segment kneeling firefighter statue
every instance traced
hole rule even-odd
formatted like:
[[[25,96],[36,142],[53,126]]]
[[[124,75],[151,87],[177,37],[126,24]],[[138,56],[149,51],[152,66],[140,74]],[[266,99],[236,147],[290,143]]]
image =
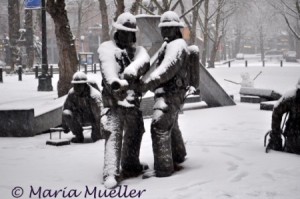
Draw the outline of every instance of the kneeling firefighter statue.
[[[267,153],[270,149],[280,151],[284,151],[286,152],[300,154],[300,79],[299,79],[295,89],[290,91],[284,94],[274,106],[272,117],[272,130],[267,133],[265,137],[265,143],[267,135],[271,136],[270,137],[269,141],[266,148]],[[282,139],[282,135],[285,139],[284,145],[283,146]],[[283,125],[281,127],[282,119],[284,117]]]

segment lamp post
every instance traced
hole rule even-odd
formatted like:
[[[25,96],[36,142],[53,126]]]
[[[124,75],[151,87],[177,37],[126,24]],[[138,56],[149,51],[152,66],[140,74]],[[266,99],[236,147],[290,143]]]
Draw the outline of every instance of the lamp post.
[[[47,43],[46,16],[46,11],[45,0],[41,0],[41,9],[42,31],[42,73],[39,77],[38,75],[38,91],[53,91],[51,75],[48,74],[48,68],[47,49]]]

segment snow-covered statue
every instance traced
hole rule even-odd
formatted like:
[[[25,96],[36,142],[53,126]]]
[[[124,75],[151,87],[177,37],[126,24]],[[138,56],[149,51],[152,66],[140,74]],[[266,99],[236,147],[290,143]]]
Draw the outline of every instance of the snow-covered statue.
[[[63,112],[62,114],[63,126],[67,133],[70,129],[75,136],[75,137],[71,139],[71,142],[76,143],[84,143],[83,126],[91,125],[92,127],[91,137],[94,142],[102,138],[100,127],[101,103],[101,94],[97,85],[93,86],[88,82],[86,74],[82,72],[76,72],[73,76],[72,83],[74,87],[70,89],[66,99],[63,106]]]
[[[145,48],[139,46],[135,47],[137,29],[135,16],[129,13],[124,13],[119,16],[117,20],[113,25],[116,29],[113,41],[108,41],[101,44],[98,50],[102,76],[103,77],[102,84],[103,88],[102,95],[105,114],[102,118],[102,122],[104,130],[104,134],[106,139],[103,178],[104,184],[106,188],[113,188],[117,186],[119,182],[121,173],[123,178],[131,177],[139,175],[147,166],[140,163],[139,157],[141,141],[144,131],[144,126],[142,114],[139,109],[142,93],[138,90],[139,78],[150,68],[150,58]],[[122,171],[120,173],[120,163],[122,167]],[[124,131],[124,140],[123,138]]]
[[[296,86],[296,89],[289,91],[282,96],[274,107],[272,117],[272,129],[270,132],[270,138],[267,147],[266,152],[270,149],[281,151],[284,151],[292,153],[300,154],[300,77]],[[283,147],[281,135],[283,135],[285,139],[285,143]],[[284,121],[282,127],[281,124],[284,116]],[[286,116],[283,115],[286,114]]]
[[[186,151],[181,132],[178,125],[178,116],[181,106],[183,105],[185,96],[189,82],[187,77],[188,71],[188,47],[186,43],[182,38],[182,34],[180,30],[183,26],[182,22],[180,22],[178,15],[172,11],[168,11],[162,14],[159,25],[161,30],[161,34],[165,41],[160,50],[156,63],[145,76],[141,79],[142,88],[154,91],[155,97],[154,111],[151,126],[151,134],[153,146],[154,160],[154,171],[146,172],[143,177],[146,178],[151,176],[162,177],[171,176],[175,169],[180,169],[179,164],[185,161]],[[199,59],[197,61],[199,64]]]
[[[242,80],[240,84],[241,84],[242,87],[252,87],[254,86],[254,82],[253,81],[250,77],[250,74],[247,72],[243,73],[241,75]]]

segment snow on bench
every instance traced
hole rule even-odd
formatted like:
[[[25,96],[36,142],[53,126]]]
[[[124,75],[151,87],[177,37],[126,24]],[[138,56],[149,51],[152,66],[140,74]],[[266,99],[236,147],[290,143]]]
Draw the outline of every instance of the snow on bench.
[[[240,92],[239,92],[241,96],[241,102],[246,102],[259,103],[265,101],[271,101],[278,100],[281,96],[281,94],[270,89],[263,89],[247,87],[241,87]]]

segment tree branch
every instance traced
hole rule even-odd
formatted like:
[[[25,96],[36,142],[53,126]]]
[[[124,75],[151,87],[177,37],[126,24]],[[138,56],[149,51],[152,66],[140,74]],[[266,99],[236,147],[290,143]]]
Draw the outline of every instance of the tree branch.
[[[298,13],[292,9],[289,5],[285,4],[287,3],[282,0],[281,1],[281,3],[289,10],[293,13],[297,15],[299,15],[299,13]]]
[[[285,20],[289,28],[294,35],[298,40],[300,40],[300,36],[294,29],[290,24],[289,20],[287,19],[286,15],[283,14]]]
[[[226,4],[224,2],[226,1],[223,0],[222,3],[218,4],[218,6],[214,11],[208,18],[209,21],[218,11],[219,10]]]
[[[181,0],[178,0],[173,6],[173,7],[169,10],[174,11],[178,5],[180,1]]]
[[[194,9],[200,4],[203,4],[201,3],[205,0],[200,0],[188,10],[179,17],[182,18],[183,17]]]
[[[162,13],[164,10],[161,6],[157,1],[158,0],[151,0],[157,7],[158,8],[160,13]]]
[[[204,24],[199,14],[198,18],[198,22],[202,32],[204,32]]]
[[[189,29],[191,29],[191,26],[189,22],[185,16],[186,15],[182,15],[180,18],[184,17],[183,18],[184,20]],[[181,8],[181,12],[184,12],[185,8],[184,9],[184,5],[182,1],[183,0],[179,0],[180,2]]]
[[[139,2],[138,5],[147,12],[152,15],[154,15],[156,14],[149,10],[149,9]]]

